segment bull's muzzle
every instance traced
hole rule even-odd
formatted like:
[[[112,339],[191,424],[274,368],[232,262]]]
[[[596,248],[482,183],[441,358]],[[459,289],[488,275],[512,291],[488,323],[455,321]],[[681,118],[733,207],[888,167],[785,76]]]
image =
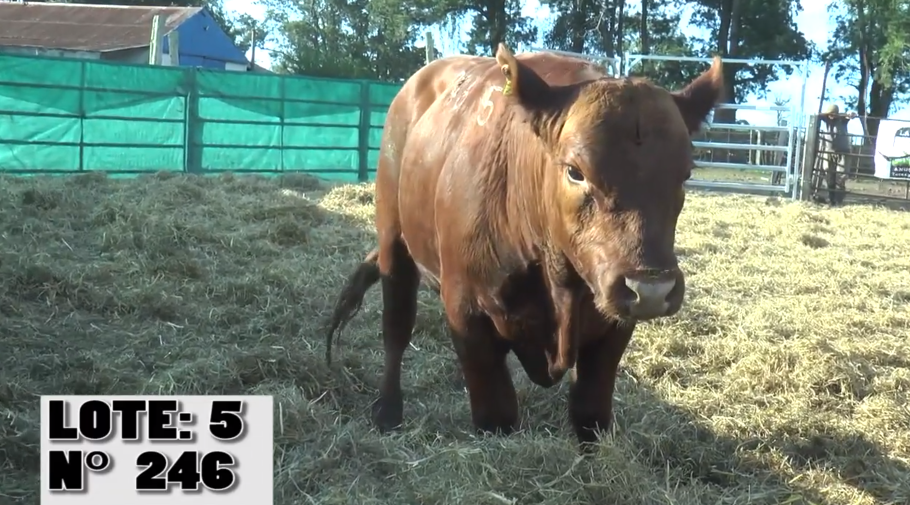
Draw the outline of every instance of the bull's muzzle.
[[[628,273],[617,280],[617,284],[622,283],[615,292],[618,296],[618,307],[624,316],[638,320],[646,320],[673,315],[680,309],[684,295],[684,281],[682,273],[677,269],[657,272],[650,270],[645,270]]]

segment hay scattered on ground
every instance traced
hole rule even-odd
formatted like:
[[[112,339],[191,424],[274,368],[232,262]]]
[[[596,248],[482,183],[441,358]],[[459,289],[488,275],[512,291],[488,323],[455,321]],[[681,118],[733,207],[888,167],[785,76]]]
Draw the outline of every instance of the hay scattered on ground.
[[[74,178],[34,179],[0,178],[0,414],[0,502],[38,503],[39,394],[273,394],[283,415],[276,419],[276,504],[718,504],[910,504],[910,215],[862,206],[832,209],[754,197],[691,194],[680,223],[679,252],[689,280],[688,306],[673,320],[642,325],[625,360],[617,391],[616,434],[591,458],[579,458],[565,415],[566,384],[546,391],[533,385],[515,368],[525,430],[508,438],[472,436],[466,394],[458,387],[456,366],[435,295],[422,293],[415,341],[405,360],[405,427],[401,434],[380,437],[367,421],[381,368],[378,288],[337,345],[332,370],[324,364],[321,327],[346,276],[371,247],[372,187],[352,185],[321,189],[309,178],[155,176],[117,181],[89,174]]]

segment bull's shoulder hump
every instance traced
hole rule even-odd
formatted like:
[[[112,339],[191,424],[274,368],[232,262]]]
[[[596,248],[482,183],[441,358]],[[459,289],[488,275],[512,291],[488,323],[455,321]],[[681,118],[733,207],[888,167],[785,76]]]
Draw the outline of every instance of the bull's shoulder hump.
[[[487,80],[495,67],[495,58],[465,55],[455,55],[435,60],[424,66],[409,78],[404,86],[420,96],[429,93],[439,99],[450,93],[456,88],[471,87],[479,81]]]
[[[464,55],[455,55],[435,60],[424,66],[421,72],[432,76],[437,79],[450,80],[455,76],[466,73],[473,74],[491,68],[495,65],[495,59],[487,57]]]
[[[523,53],[516,56],[519,61],[525,64],[539,75],[550,85],[569,85],[584,81],[598,79],[609,75],[605,67],[581,56],[574,56],[545,51],[530,53]]]

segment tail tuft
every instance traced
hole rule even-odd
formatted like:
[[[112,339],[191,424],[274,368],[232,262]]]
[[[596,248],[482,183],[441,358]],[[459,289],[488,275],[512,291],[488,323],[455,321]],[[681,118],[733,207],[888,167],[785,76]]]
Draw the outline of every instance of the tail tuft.
[[[364,260],[350,276],[347,281],[337,300],[326,337],[326,363],[331,366],[331,356],[333,340],[336,332],[341,332],[348,323],[361,308],[365,294],[381,278],[378,263],[378,249],[375,249],[368,254]]]

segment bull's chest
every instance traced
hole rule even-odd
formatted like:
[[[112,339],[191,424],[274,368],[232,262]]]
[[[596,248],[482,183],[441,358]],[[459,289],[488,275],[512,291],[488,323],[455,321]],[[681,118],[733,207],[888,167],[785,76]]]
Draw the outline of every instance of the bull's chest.
[[[488,313],[498,328],[503,328],[502,336],[516,345],[545,352],[555,352],[557,343],[558,323],[557,311],[566,315],[570,318],[565,322],[570,325],[580,343],[595,339],[609,331],[610,324],[599,312],[594,304],[593,295],[585,286],[579,286],[571,300],[573,306],[558,307],[540,270],[530,269],[526,272],[510,276],[507,282],[499,289],[497,303],[499,310]]]
[[[509,275],[496,292],[497,301],[501,311],[489,315],[496,320],[497,326],[506,330],[502,336],[508,340],[519,341],[528,344],[542,344],[551,340],[556,330],[555,308],[542,272],[539,266],[534,265],[523,271]]]

